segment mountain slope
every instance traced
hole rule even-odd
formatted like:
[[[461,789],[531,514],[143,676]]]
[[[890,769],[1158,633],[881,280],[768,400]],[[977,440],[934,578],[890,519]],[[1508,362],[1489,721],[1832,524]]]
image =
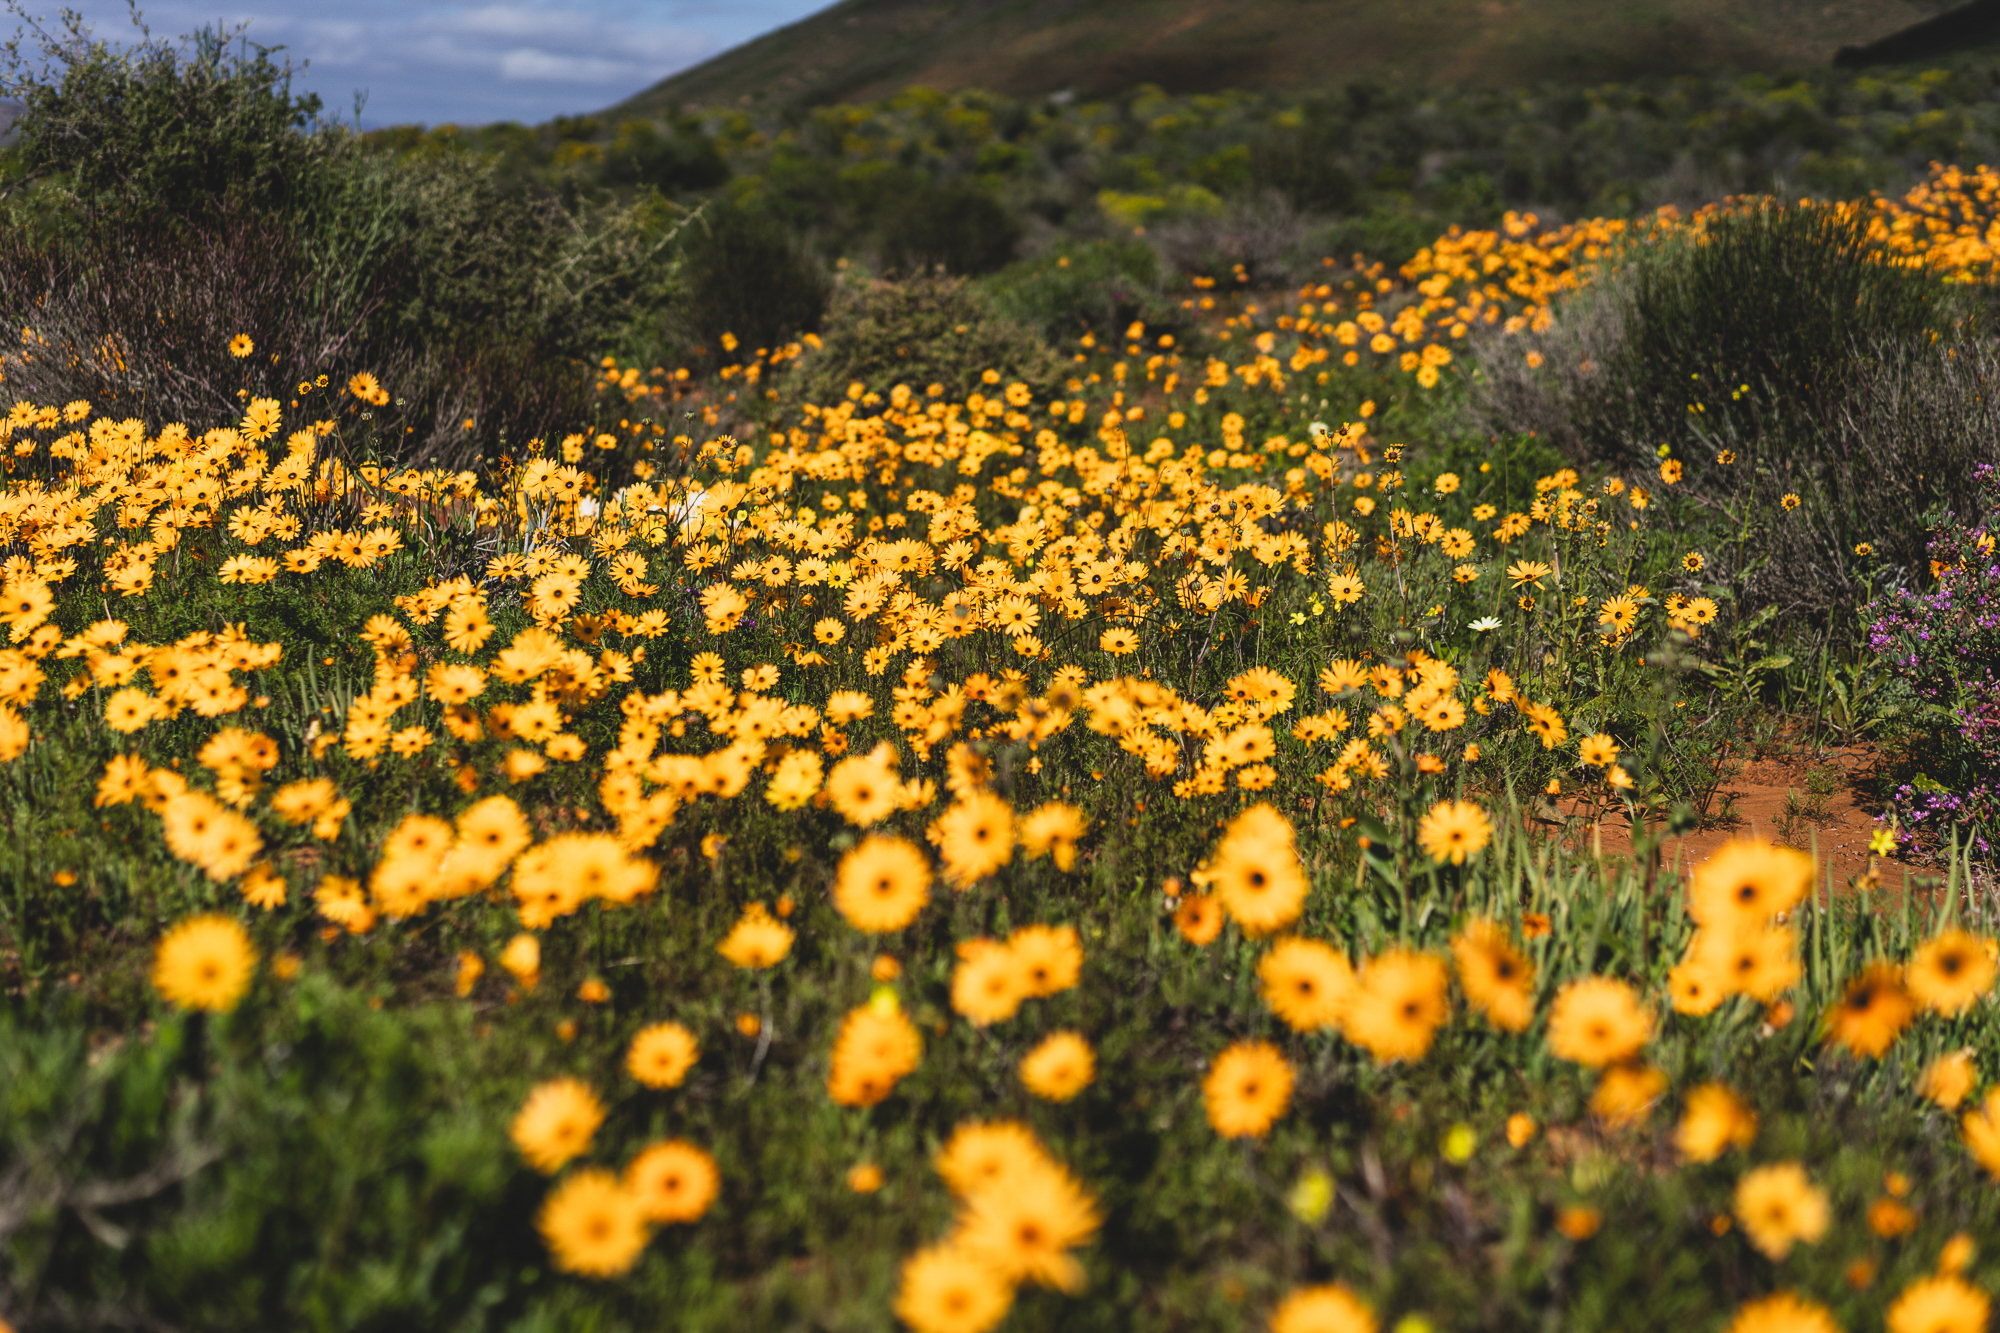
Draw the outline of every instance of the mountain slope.
[[[1234,88],[1308,89],[1364,81],[1399,84],[1501,86],[1554,78],[1583,83],[1682,73],[1775,71],[1825,65],[1842,46],[1869,44],[1950,8],[1940,0],[1405,0],[847,0],[718,56],[630,99],[613,111],[642,114],[677,105],[712,105],[750,100],[814,104],[880,98],[915,83],[949,90],[976,86],[1017,97],[1071,89],[1088,96],[1150,82],[1180,94]]]

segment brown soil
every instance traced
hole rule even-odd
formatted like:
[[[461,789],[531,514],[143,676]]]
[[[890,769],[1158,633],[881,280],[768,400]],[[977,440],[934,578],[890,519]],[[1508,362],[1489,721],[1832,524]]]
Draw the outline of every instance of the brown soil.
[[[1875,819],[1879,752],[1863,744],[1803,753],[1778,754],[1746,762],[1741,772],[1717,792],[1704,828],[1667,840],[1661,851],[1663,865],[1689,872],[1733,838],[1756,837],[1785,842],[1815,854],[1819,867],[1816,883],[1827,885],[1829,868],[1835,894],[1850,894],[1874,865],[1881,894],[1890,902],[1912,887],[1921,894],[1936,873],[1896,856],[1873,858],[1867,845],[1880,826]],[[1622,808],[1605,812],[1582,797],[1564,796],[1554,799],[1544,814],[1560,815],[1573,842],[1613,857],[1631,853],[1631,823]],[[1820,786],[1833,789],[1815,803],[1808,784],[1815,769],[1821,770]]]

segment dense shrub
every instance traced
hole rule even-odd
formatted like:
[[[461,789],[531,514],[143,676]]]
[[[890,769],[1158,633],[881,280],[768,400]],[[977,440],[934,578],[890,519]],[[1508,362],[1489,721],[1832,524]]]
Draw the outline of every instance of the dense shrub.
[[[942,384],[944,394],[961,398],[981,385],[985,370],[997,371],[1004,382],[1020,381],[1043,387],[1054,381],[1060,366],[1052,352],[1030,330],[1000,314],[980,291],[959,279],[932,276],[901,283],[878,282],[845,290],[829,312],[822,351],[807,364],[795,393],[806,402],[830,403],[844,396],[849,385],[858,381],[879,392],[901,382],[919,390]]]
[[[1363,187],[1343,159],[1344,138],[1321,121],[1293,128],[1272,130],[1250,145],[1251,180],[1258,189],[1278,192],[1300,211],[1331,214],[1348,212],[1359,196]]]
[[[0,238],[0,303],[11,328],[35,331],[8,375],[20,390],[49,400],[83,398],[124,415],[193,422],[238,410],[248,370],[282,387],[325,374],[338,384],[362,369],[376,374],[394,395],[380,421],[397,429],[383,441],[408,461],[468,462],[502,442],[581,429],[594,413],[584,360],[664,295],[655,223],[630,209],[596,217],[584,232],[551,200],[505,193],[486,166],[455,159],[396,166],[354,154],[342,159],[321,192],[330,206],[307,217],[241,209],[163,227],[124,209],[86,215],[49,234],[16,227]],[[247,331],[259,345],[254,363],[232,357],[227,344]]]
[[[1162,293],[1158,252],[1140,240],[1102,240],[1085,244],[1065,244],[1044,255],[1013,265],[989,278],[983,285],[1002,313],[1038,331],[1052,343],[1060,345],[1090,330],[1113,337],[1137,320],[1158,333],[1176,330],[1183,326],[1183,311]]]
[[[1378,204],[1370,208],[1343,216],[1325,225],[1315,236],[1321,251],[1344,262],[1358,256],[1397,269],[1435,241],[1455,220],[1403,200]]]
[[[46,68],[15,63],[8,86],[27,102],[19,154],[25,172],[53,176],[55,188],[22,198],[0,243],[0,304],[12,329],[32,328],[39,341],[10,373],[25,390],[55,401],[82,397],[140,417],[196,421],[236,407],[247,367],[224,352],[233,335],[251,331],[261,346],[254,369],[285,386],[325,374],[338,383],[359,369],[377,373],[394,397],[379,443],[407,461],[469,462],[503,444],[582,428],[593,409],[585,363],[656,322],[675,275],[666,255],[671,222],[655,195],[626,206],[563,202],[543,188],[509,183],[495,162],[450,153],[400,160],[370,151],[351,134],[316,120],[318,101],[289,93],[290,70],[263,48],[208,30],[178,45],[149,41],[124,52],[92,39],[72,15],[61,37],[44,37]]]
[[[343,351],[357,325],[387,302],[389,283],[384,274],[327,294],[333,299],[301,303],[298,288],[309,272],[296,240],[278,225],[232,217],[170,234],[135,225],[104,221],[53,244],[18,228],[0,232],[0,302],[21,345],[5,371],[16,396],[86,399],[103,412],[121,417],[154,416],[187,422],[234,416],[242,406],[235,393],[249,370],[268,370],[291,381],[327,372],[373,369]],[[232,336],[257,329],[257,361],[250,367],[229,352]]]
[[[650,121],[637,120],[624,123],[604,150],[601,172],[606,183],[622,186],[650,186],[667,195],[715,188],[729,180],[730,170],[712,140],[700,133],[698,125],[677,124],[667,133]]]
[[[40,32],[42,61],[60,73],[53,78],[34,60],[12,49],[1,87],[27,104],[19,123],[18,153],[26,173],[59,175],[82,203],[178,217],[205,215],[230,206],[280,207],[296,204],[324,162],[334,138],[318,120],[321,104],[316,96],[291,94],[292,66],[273,60],[276,49],[250,43],[239,34],[206,28],[176,44],[148,39],[122,52],[91,38],[78,13],[64,11],[60,33]]]
[[[885,272],[907,275],[937,268],[956,275],[975,276],[1001,268],[1011,261],[1022,234],[1021,224],[991,193],[968,181],[939,185],[925,183],[894,201],[882,216],[881,262]]]
[[[1925,272],[1889,264],[1858,218],[1840,209],[1772,205],[1714,215],[1703,233],[1629,249],[1618,272],[1556,310],[1551,328],[1523,339],[1502,334],[1485,344],[1474,398],[1486,427],[1534,429],[1580,460],[1654,467],[1692,502],[1681,511],[1699,539],[1729,543],[1752,599],[1815,612],[1858,599],[1866,566],[1854,548],[1869,543],[1876,558],[1912,571],[1924,564],[1922,533],[1891,516],[1925,512],[1965,491],[1976,462],[2000,458],[2000,416],[1983,385],[2000,367],[2000,349],[1983,335],[1977,299]]]
[[[671,244],[681,225],[671,207],[650,194],[630,205],[563,202],[547,193],[510,187],[494,163],[448,158],[410,164],[356,152],[331,181],[324,210],[290,220],[314,260],[316,284],[354,284],[382,265],[396,274],[384,325],[370,323],[369,336],[395,337],[426,351],[439,346],[532,345],[549,360],[566,364],[599,354],[608,343],[625,342],[656,319],[675,290]]]
[[[1699,435],[1732,430],[1748,441],[1799,427],[1824,426],[1849,400],[1852,387],[1873,361],[1877,343],[1897,344],[1952,332],[1970,313],[1949,289],[1925,274],[1889,265],[1867,235],[1865,219],[1842,210],[1778,206],[1717,214],[1704,235],[1681,240],[1655,262],[1635,265],[1625,292],[1626,337],[1616,357],[1606,360],[1601,392],[1580,404],[1579,434],[1593,448],[1634,458]],[[1706,400],[1728,392],[1731,405]],[[1727,425],[1689,418],[1727,417]]]
[[[819,262],[773,217],[752,207],[717,204],[682,228],[681,260],[684,283],[667,325],[667,338],[689,355],[721,363],[740,359],[724,348],[724,335],[731,335],[748,347],[776,347],[820,327],[832,287]]]

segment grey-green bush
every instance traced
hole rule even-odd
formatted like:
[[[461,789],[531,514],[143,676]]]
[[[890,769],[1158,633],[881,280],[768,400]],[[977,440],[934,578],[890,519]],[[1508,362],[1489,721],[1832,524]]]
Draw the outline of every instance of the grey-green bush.
[[[1745,573],[1750,601],[1815,614],[1855,603],[1881,564],[1916,571],[1924,561],[1922,526],[1909,521],[1964,490],[1975,463],[2000,459],[2000,419],[1985,385],[2000,368],[2000,349],[1984,331],[1984,309],[1975,294],[1891,262],[1858,220],[1826,208],[1771,206],[1715,218],[1701,237],[1680,236],[1627,251],[1616,272],[1557,308],[1554,327],[1532,336],[1487,335],[1471,400],[1481,428],[1534,430],[1577,460],[1651,471],[1678,459],[1682,479],[1657,487],[1686,501],[1674,507],[1690,536]]]
[[[680,263],[685,282],[662,330],[663,341],[677,354],[718,365],[746,358],[756,347],[775,348],[820,328],[832,285],[820,264],[777,219],[753,206],[715,202],[681,229]],[[741,353],[726,352],[721,343],[724,334],[733,334],[747,350]]]
[[[1019,380],[1034,386],[1048,386],[1060,371],[1056,356],[1031,330],[999,313],[981,291],[959,279],[931,275],[902,283],[877,282],[844,291],[829,312],[822,351],[804,364],[797,392],[806,401],[830,403],[844,396],[850,383],[857,381],[878,392],[902,382],[921,392],[932,384],[942,385],[944,396],[962,399],[981,384],[985,370],[997,371],[1003,383]]]
[[[1000,312],[1033,329],[1059,347],[1090,331],[1115,339],[1136,320],[1155,333],[1181,331],[1186,322],[1179,307],[1162,293],[1159,254],[1141,240],[1119,239],[1065,245],[997,272],[982,283]]]
[[[673,213],[651,190],[626,205],[570,201],[508,179],[490,161],[449,154],[399,160],[318,119],[318,100],[291,94],[289,69],[268,49],[210,29],[175,44],[150,40],[123,52],[95,39],[72,14],[59,34],[44,34],[39,62],[12,46],[5,87],[27,102],[17,157],[25,179],[47,177],[49,186],[10,199],[0,254],[0,308],[13,328],[33,327],[42,351],[9,372],[18,390],[48,402],[82,398],[124,414],[206,428],[240,411],[240,391],[287,397],[297,381],[374,371],[394,397],[374,423],[372,448],[403,462],[463,465],[534,437],[587,428],[596,409],[587,363],[653,329],[674,290]],[[253,361],[228,357],[224,346],[242,332],[260,347]]]
[[[241,33],[206,27],[177,43],[147,38],[123,51],[92,36],[78,13],[64,11],[58,32],[38,31],[40,57],[23,53],[20,36],[7,46],[0,67],[0,89],[26,103],[16,147],[25,173],[59,176],[85,207],[121,207],[152,215],[202,216],[233,206],[280,207],[296,203],[335,141],[316,94],[293,95],[291,64],[273,59],[280,49],[251,43]]]

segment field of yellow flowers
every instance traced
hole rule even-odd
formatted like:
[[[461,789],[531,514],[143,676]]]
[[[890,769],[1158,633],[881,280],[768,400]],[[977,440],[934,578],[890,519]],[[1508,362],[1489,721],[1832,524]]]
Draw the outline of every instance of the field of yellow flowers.
[[[116,419],[87,401],[14,404],[0,507],[0,855],[8,1012],[0,1015],[0,1318],[37,1327],[894,1328],[1639,1329],[1984,1330],[2000,1268],[2000,1070],[1995,913],[1954,846],[1935,884],[1835,883],[1807,849],[1744,835],[1693,868],[1660,850],[1692,822],[1699,756],[1759,702],[1717,695],[1733,595],[1661,519],[1689,461],[1628,474],[1539,465],[1530,441],[1412,449],[1354,385],[1448,393],[1475,326],[1532,330],[1625,239],[1614,225],[1447,235],[1397,276],[1363,268],[1248,304],[1192,290],[1213,355],[1138,325],[1086,338],[1057,397],[989,370],[976,390],[858,381],[830,403],[785,399],[783,364],[815,348],[768,349],[706,385],[606,366],[622,431],[536,442],[480,471],[404,470],[370,442],[373,376],[268,384],[246,329],[237,419],[189,424]],[[1958,281],[1992,278],[1990,240],[1950,210],[1995,183],[1967,172],[1872,213],[1891,243]],[[1629,830],[1630,856],[1564,838],[1555,798]]]

